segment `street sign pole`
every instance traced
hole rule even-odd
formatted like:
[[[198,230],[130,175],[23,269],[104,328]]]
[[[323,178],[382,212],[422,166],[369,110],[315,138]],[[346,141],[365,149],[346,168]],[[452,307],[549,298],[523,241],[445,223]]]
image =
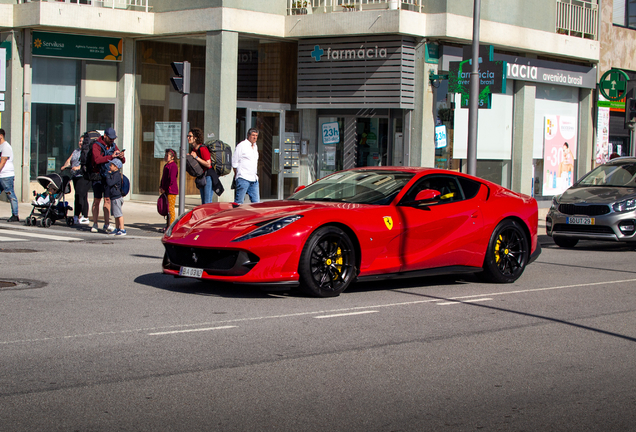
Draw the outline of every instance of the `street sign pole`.
[[[474,0],[473,23],[472,60],[472,67],[470,77],[469,108],[469,121],[467,151],[467,172],[471,175],[476,175],[477,134],[478,130],[479,85],[479,42],[480,20],[480,0]]]
[[[182,215],[185,211],[185,201],[186,179],[186,170],[187,147],[188,145],[187,140],[188,104],[188,94],[184,93],[182,97],[181,133],[180,153],[181,167],[179,174],[180,177],[179,182],[179,215]]]
[[[179,215],[182,215],[185,211],[186,170],[187,145],[188,104],[188,96],[190,92],[190,80],[191,64],[187,61],[182,62],[176,62],[170,63],[177,77],[171,78],[171,82],[176,91],[182,94],[181,132],[180,151],[179,193]]]

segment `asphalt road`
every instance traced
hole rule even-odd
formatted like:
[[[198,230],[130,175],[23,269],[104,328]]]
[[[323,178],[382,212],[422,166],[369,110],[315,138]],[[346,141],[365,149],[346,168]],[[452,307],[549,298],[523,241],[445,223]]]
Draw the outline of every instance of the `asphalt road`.
[[[157,237],[137,236],[133,228],[126,239],[78,232],[79,242],[33,237],[22,242],[0,242],[0,431],[261,431],[345,431],[636,431],[636,373],[634,365],[636,343],[635,252],[620,245],[586,242],[572,251],[556,248],[547,237],[542,237],[543,253],[514,285],[483,284],[475,276],[445,277],[355,285],[337,299],[313,299],[291,292],[264,292],[257,288],[216,285],[192,279],[177,279],[160,274],[162,247]]]

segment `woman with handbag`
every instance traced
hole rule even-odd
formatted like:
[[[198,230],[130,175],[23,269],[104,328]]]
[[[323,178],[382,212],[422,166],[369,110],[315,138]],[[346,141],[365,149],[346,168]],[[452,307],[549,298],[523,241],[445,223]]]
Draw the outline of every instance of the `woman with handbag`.
[[[167,195],[168,207],[167,223],[165,228],[160,231],[164,232],[176,218],[175,210],[176,198],[179,192],[178,183],[178,167],[175,161],[176,157],[176,152],[172,149],[166,149],[164,159],[167,163],[164,167],[159,190],[161,194]]]

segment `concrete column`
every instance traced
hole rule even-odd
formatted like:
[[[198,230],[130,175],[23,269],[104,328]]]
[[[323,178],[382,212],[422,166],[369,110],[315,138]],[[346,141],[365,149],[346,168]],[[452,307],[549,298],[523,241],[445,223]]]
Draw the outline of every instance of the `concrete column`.
[[[433,70],[433,73],[437,73],[437,65],[433,64],[427,64],[425,61],[425,51],[426,47],[423,39],[416,47],[415,70],[415,107],[411,116],[411,125],[410,134],[404,136],[404,145],[409,147],[409,160],[404,160],[404,165],[433,167],[435,162],[434,126],[435,127],[433,90],[428,79],[429,70]]]
[[[238,48],[238,33],[227,31],[216,31],[206,33],[205,104],[204,135],[214,133],[215,137],[229,144],[233,151],[237,140],[241,140],[246,137],[236,137],[237,83]],[[215,201],[224,202],[234,202],[234,191],[230,189],[233,175],[231,174],[221,178],[225,191],[221,197],[214,196]]]
[[[595,92],[591,89],[580,88],[579,93],[579,129],[578,133],[579,137],[578,145],[577,166],[576,179],[581,177],[592,169],[595,156],[595,147],[596,143],[594,131],[594,110],[595,108],[594,99]]]
[[[118,110],[118,119],[117,124],[121,125],[118,131],[119,139],[118,147],[126,149],[126,154],[127,162],[123,167],[123,173],[128,177],[131,182],[131,191],[135,192],[135,188],[137,179],[132,174],[132,169],[135,158],[134,156],[139,150],[135,145],[134,133],[135,123],[135,82],[134,67],[135,63],[134,50],[135,43],[133,39],[125,38],[123,44],[123,71],[120,71],[119,91],[123,96],[123,104],[120,104]],[[129,194],[126,199],[131,199],[131,194]],[[139,171],[135,170],[138,176]]]
[[[299,185],[308,185],[317,179],[317,169],[318,147],[317,122],[317,110],[313,109],[305,109],[301,111],[301,140],[308,140],[307,152],[306,156],[301,155],[301,161]]]
[[[523,193],[528,195],[532,195],[532,175],[533,155],[536,85],[529,82],[521,81],[515,81],[514,86],[514,102],[512,156],[512,176],[511,187],[514,191]]]
[[[10,128],[12,138],[10,142],[14,153],[15,183],[14,187],[16,195],[21,202],[30,202],[30,167],[31,113],[31,29],[12,31],[12,51],[10,72],[11,80],[7,84],[11,86],[11,124]]]

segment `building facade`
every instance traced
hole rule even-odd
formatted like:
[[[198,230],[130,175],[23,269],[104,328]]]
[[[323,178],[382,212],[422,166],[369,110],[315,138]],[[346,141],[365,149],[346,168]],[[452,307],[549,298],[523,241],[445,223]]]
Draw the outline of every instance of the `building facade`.
[[[220,139],[234,147],[252,126],[262,131],[259,138],[261,198],[272,199],[287,197],[294,189],[334,171],[357,166],[397,165],[432,166],[465,171],[468,114],[461,91],[448,82],[454,64],[466,60],[465,50],[472,42],[473,0],[193,0],[178,2],[166,0],[104,0],[26,1],[0,0],[0,71],[0,127],[6,129],[15,154],[16,192],[27,202],[37,176],[60,170],[84,130],[116,128],[119,147],[128,150],[124,172],[132,181],[132,200],[157,196],[165,148],[179,148],[182,96],[170,86],[171,62],[188,61],[192,66],[187,125],[201,128],[208,139]],[[588,171],[595,161],[599,66],[602,42],[599,36],[601,14],[596,0],[481,0],[480,42],[491,54],[482,61],[500,64],[501,72],[480,71],[485,84],[496,77],[501,88],[486,97],[478,114],[477,175],[545,201],[574,179]],[[557,168],[568,148],[575,157],[575,172],[563,173]],[[198,192],[189,178],[186,194],[195,201]],[[602,14],[611,22],[611,15],[605,1]],[[227,191],[219,200],[234,200]],[[222,178],[228,191],[231,179]]]

